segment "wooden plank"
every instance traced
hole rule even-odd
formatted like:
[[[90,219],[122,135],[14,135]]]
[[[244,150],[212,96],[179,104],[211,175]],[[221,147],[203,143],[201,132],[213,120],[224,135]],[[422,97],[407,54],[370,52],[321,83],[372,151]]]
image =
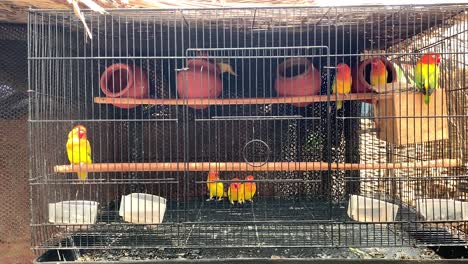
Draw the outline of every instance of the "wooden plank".
[[[172,163],[100,163],[77,165],[59,165],[54,167],[54,172],[58,173],[85,172],[124,172],[163,171],[208,171],[212,170],[223,171],[309,171],[320,170],[324,171],[329,169],[329,164],[325,162],[271,162],[254,164],[250,164],[243,162],[190,162],[186,163],[180,162]],[[461,166],[462,162],[457,159],[440,159],[438,160],[396,163],[376,163],[370,164],[348,163],[331,163],[331,170],[362,170],[385,169],[425,168],[431,168],[454,167]]]
[[[98,104],[127,104],[150,105],[230,105],[263,104],[281,104],[326,102],[328,100],[327,95],[317,95],[313,96],[287,97],[261,98],[221,98],[177,99],[143,99],[121,98],[95,97],[94,102]],[[371,93],[364,93],[360,94],[340,95],[330,95],[330,101],[334,101],[338,100],[342,101],[371,100],[377,97],[378,95]]]

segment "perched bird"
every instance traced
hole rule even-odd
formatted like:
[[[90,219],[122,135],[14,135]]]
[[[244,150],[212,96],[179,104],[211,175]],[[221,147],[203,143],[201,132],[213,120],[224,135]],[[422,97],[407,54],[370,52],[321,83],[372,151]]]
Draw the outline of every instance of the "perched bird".
[[[92,163],[91,152],[91,147],[89,142],[87,139],[87,131],[85,127],[81,125],[77,125],[69,132],[68,136],[68,140],[66,144],[67,155],[69,160],[71,164],[88,164]],[[87,179],[87,172],[78,172],[79,179],[83,181]]]
[[[256,184],[254,181],[254,176],[250,175],[249,175],[245,178],[246,182],[245,181],[243,185],[244,185],[244,197],[246,201],[248,201],[253,202],[253,198],[256,192]]]
[[[425,104],[429,104],[430,97],[435,90],[438,89],[439,67],[440,62],[441,58],[440,54],[428,53],[423,55],[417,63],[415,68],[414,75],[414,79],[416,88],[424,94],[424,100]]]
[[[370,79],[370,83],[372,86],[376,86],[383,85],[387,83],[388,72],[387,71],[386,66],[382,60],[378,58],[374,58],[371,63]]]
[[[229,63],[225,62],[218,62],[217,64],[222,74],[223,73],[228,73],[234,76],[238,76],[237,75]]]
[[[333,94],[349,94],[351,90],[352,80],[350,67],[346,64],[345,63],[342,63],[338,64],[336,68],[337,68],[335,78],[332,84],[332,90]],[[336,101],[336,109],[338,110],[342,108],[343,101]]]
[[[218,200],[222,200],[225,193],[224,192],[224,184],[221,182],[215,182],[220,180],[219,173],[216,171],[209,171],[207,178],[207,188],[209,193],[209,197],[208,201],[213,200],[215,196],[216,198],[217,196]]]
[[[209,54],[206,52],[199,52],[201,51],[197,52],[197,56],[202,57],[203,57],[216,64],[221,74],[225,73],[229,73],[230,75],[237,76],[237,75],[229,63],[229,59],[227,58],[225,59],[221,58],[223,59],[216,58],[218,59],[211,59],[209,58]]]
[[[228,191],[227,195],[230,202],[232,204],[237,201],[240,204],[244,203],[245,199],[244,198],[244,185],[237,181],[241,180],[237,177],[232,179],[234,182],[231,183],[228,189]]]
[[[395,69],[398,82],[404,84],[408,83],[409,84],[412,86],[414,85],[414,81],[413,80],[409,75],[407,70],[407,66],[409,66],[405,64],[405,65],[394,62],[392,64]]]

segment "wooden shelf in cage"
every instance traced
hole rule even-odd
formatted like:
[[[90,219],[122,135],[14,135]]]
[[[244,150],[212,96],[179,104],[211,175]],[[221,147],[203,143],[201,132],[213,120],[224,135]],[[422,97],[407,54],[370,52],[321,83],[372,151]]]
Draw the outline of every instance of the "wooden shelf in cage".
[[[59,165],[54,167],[54,172],[59,173],[69,173],[82,171],[93,172],[121,172],[168,171],[208,171],[212,170],[225,171],[321,171],[329,170],[329,164],[326,162],[271,162],[254,164],[242,162],[174,162],[172,163],[100,163],[77,165]],[[352,163],[330,163],[330,170],[363,170],[386,169],[426,168],[444,168],[461,166],[462,162],[458,159],[441,159],[437,160],[412,162],[392,163],[370,163],[366,164]]]
[[[97,97],[94,98],[94,102],[98,104],[115,104],[160,105],[242,105],[265,104],[282,104],[305,103],[327,102],[327,95],[316,95],[314,96],[282,97],[260,98],[213,98],[181,99],[143,99],[121,98]],[[330,101],[347,101],[366,100],[370,100],[379,95],[372,93],[363,93],[361,94],[337,95],[330,95]]]

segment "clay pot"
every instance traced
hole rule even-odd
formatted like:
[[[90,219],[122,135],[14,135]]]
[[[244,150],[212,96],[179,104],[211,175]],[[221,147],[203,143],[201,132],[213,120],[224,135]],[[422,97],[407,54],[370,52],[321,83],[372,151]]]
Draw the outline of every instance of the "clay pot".
[[[147,98],[149,94],[149,87],[146,72],[139,67],[134,65],[130,65],[119,63],[113,64],[106,69],[101,76],[100,81],[100,87],[102,91],[107,97],[116,98],[131,98],[136,99]],[[114,104],[115,107],[123,108],[125,109],[134,108],[137,104]]]
[[[286,97],[316,95],[320,93],[321,79],[319,71],[315,68],[310,61],[304,58],[293,58],[291,59],[287,59],[277,66],[277,75],[275,83],[275,88],[278,95]],[[312,103],[295,103],[294,106],[301,107],[307,106]]]
[[[351,93],[373,93],[375,92],[371,85],[368,82],[366,77],[370,74],[370,66],[372,62],[377,57],[375,57],[364,60],[357,65],[353,66],[352,71],[352,86]],[[378,57],[386,66],[388,73],[388,78],[387,82],[391,83],[397,81],[397,75],[396,70],[391,62],[383,57]],[[371,103],[373,102],[370,100],[365,100],[362,102]]]
[[[204,59],[192,59],[187,61],[187,70],[179,72],[177,76],[177,90],[179,97],[186,99],[203,98],[216,98],[220,96],[222,92],[222,81],[220,77],[220,70],[217,65]],[[208,105],[190,105],[189,107],[196,109],[204,109],[208,107]]]

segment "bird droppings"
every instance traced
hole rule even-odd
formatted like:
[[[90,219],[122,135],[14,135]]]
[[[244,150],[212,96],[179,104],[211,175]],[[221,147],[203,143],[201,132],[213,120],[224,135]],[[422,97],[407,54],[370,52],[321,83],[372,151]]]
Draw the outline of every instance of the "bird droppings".
[[[77,261],[81,262],[88,261],[124,261],[147,260],[159,260],[182,259],[192,260],[199,259],[250,258],[287,259],[292,258],[299,259],[303,258],[324,259],[377,259],[426,260],[441,259],[434,251],[424,248],[399,247],[393,248],[274,248],[252,249],[247,248],[229,249],[170,249],[166,248],[162,249],[129,249],[103,251],[99,250],[84,250]]]

